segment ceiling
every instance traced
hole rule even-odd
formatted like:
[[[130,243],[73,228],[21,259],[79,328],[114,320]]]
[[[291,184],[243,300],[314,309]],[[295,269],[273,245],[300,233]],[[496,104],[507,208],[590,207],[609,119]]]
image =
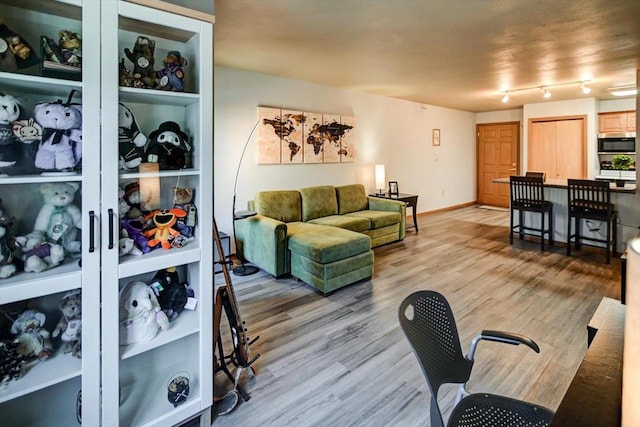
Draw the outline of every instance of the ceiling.
[[[640,0],[267,0],[215,0],[214,63],[218,65],[429,104],[474,112],[491,111],[518,108],[524,104],[545,102],[539,86],[571,82],[590,77],[591,95],[582,94],[579,83],[549,88],[552,96],[548,101],[589,97],[613,99],[605,90],[614,86],[636,84],[636,70],[640,68]],[[503,86],[512,89],[534,87],[512,93],[508,103],[501,102]]]

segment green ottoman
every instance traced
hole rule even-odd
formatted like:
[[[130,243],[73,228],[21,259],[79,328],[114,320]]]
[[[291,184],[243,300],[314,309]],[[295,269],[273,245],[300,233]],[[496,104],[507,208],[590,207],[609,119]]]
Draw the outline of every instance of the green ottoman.
[[[317,229],[289,237],[288,246],[291,256],[291,274],[301,280],[314,286],[325,295],[339,288],[373,276],[373,269],[374,255],[371,249],[371,240],[367,235],[335,227],[317,225]]]

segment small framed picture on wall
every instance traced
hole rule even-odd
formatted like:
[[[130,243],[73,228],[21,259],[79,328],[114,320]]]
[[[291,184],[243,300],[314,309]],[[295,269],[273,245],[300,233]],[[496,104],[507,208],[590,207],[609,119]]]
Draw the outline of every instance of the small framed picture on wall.
[[[389,194],[392,195],[398,195],[399,193],[398,186],[398,182],[396,181],[389,181]]]
[[[432,132],[432,145],[435,146],[440,146],[440,129],[433,129]]]

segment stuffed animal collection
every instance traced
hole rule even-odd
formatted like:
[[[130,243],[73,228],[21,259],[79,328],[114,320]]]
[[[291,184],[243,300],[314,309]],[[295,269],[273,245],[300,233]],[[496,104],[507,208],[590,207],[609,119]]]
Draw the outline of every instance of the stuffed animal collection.
[[[155,56],[155,41],[143,36],[138,36],[133,49],[125,48],[124,52],[126,56],[133,64],[133,73],[126,67],[122,58],[119,67],[119,82],[121,86],[149,89],[156,89],[183,92],[185,88],[184,79],[185,78],[184,67],[188,65],[187,59],[183,57],[179,51],[175,50],[169,51],[163,60],[163,67],[156,71],[154,70]]]
[[[62,315],[53,332],[49,331],[45,325],[46,318],[54,313],[46,313],[32,305],[34,301],[24,301],[3,306],[0,314],[2,318],[0,322],[0,390],[8,386],[11,381],[16,381],[28,374],[28,369],[39,362],[47,360],[57,352],[81,358],[81,290],[77,289],[68,292],[63,295],[58,305]]]
[[[67,172],[81,169],[82,151],[82,105],[70,102],[77,90],[72,90],[66,102],[59,100],[54,102],[48,101],[43,101],[36,104],[33,110],[33,114],[23,107],[18,99],[12,95],[0,92],[0,172],[12,175],[21,175],[34,173],[62,171]]]
[[[166,315],[161,308],[152,289],[145,283],[141,281],[135,281],[128,284],[120,290],[119,297],[119,329],[120,345],[122,346],[134,343],[149,341],[155,337],[160,329],[165,330],[169,328],[169,321]]]

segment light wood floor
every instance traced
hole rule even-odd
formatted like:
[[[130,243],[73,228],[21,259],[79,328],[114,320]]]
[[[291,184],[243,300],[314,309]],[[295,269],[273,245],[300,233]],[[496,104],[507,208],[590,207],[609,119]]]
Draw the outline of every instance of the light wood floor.
[[[429,391],[416,359],[399,327],[397,311],[402,300],[415,290],[432,289],[443,293],[452,305],[465,354],[473,337],[483,329],[503,330],[529,335],[540,345],[541,353],[537,354],[525,348],[486,342],[480,342],[469,387],[471,391],[485,391],[531,401],[556,410],[586,350],[586,326],[603,296],[619,298],[619,260],[614,258],[611,265],[604,264],[604,251],[584,248],[566,258],[564,246],[540,253],[538,241],[516,241],[512,247],[508,242],[508,212],[468,207],[419,218],[420,233],[409,231],[405,241],[375,249],[375,273],[371,279],[339,290],[329,297],[320,296],[310,286],[292,279],[276,280],[264,272],[243,278],[231,275],[242,315],[252,336],[261,336],[251,351],[262,355],[255,365],[257,375],[251,380],[244,374],[242,383],[252,398],[247,402],[241,402],[231,414],[214,417],[213,426],[429,426]],[[455,395],[455,387],[444,387],[440,393],[441,407],[445,408],[445,423]],[[217,374],[213,394],[222,395],[230,388],[222,374]]]

